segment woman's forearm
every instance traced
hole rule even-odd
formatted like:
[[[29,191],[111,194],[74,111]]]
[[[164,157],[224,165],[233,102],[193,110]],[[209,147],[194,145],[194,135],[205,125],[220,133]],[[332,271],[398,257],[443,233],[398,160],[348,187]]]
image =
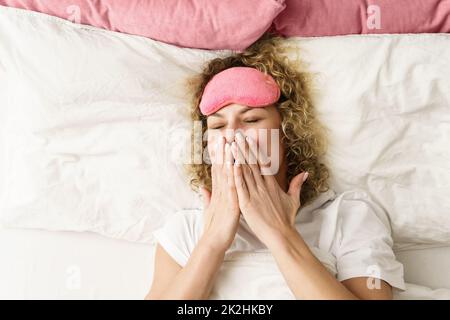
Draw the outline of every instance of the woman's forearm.
[[[178,273],[170,284],[158,299],[183,300],[207,299],[208,298],[213,287],[215,278],[222,264],[226,250],[212,246],[211,243],[205,235],[199,241],[197,245],[194,249],[185,267]]]
[[[297,299],[356,299],[358,298],[354,295],[331,274],[314,255],[308,247],[299,233],[295,230],[291,230],[277,241],[269,248],[276,260],[279,268],[292,292]]]

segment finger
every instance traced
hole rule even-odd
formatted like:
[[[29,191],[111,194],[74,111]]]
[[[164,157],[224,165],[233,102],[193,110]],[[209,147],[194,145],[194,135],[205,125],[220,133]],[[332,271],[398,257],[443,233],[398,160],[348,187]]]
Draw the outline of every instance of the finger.
[[[240,132],[237,132],[235,136],[237,145],[239,148],[242,159],[245,163],[250,164],[253,162],[254,164],[256,159],[253,159],[255,161],[250,161],[251,159],[249,159],[249,153],[248,146],[246,143],[244,135]]]
[[[249,136],[246,136],[246,141],[249,145],[254,155],[253,155],[256,159],[257,164],[262,168],[269,167],[270,165],[270,158],[269,158],[265,149],[263,145],[257,145],[255,139]]]
[[[226,165],[226,169],[228,188],[228,193],[227,191],[228,197],[228,201],[234,209],[239,207],[238,200],[237,190],[236,188],[234,174],[234,167],[232,162],[231,162]]]
[[[289,186],[288,193],[295,201],[300,201],[300,195],[303,183],[305,182],[308,177],[308,172],[302,172],[294,177],[291,181]]]
[[[263,183],[264,179],[262,175],[261,176],[261,171],[257,158],[257,148],[256,144],[253,139],[249,138],[251,137],[246,137],[245,142],[244,140],[245,150],[248,150],[248,154],[246,158],[246,162],[247,162],[252,172],[252,174],[256,183]]]
[[[244,159],[245,160],[245,164],[243,164],[243,171],[244,177],[246,180],[248,187],[252,187],[256,185],[256,181],[254,177],[253,176],[252,169],[250,166],[251,160],[250,162],[249,155],[248,144],[247,144],[243,135],[241,132],[237,132],[236,137],[237,144],[239,151],[239,152]]]
[[[256,183],[253,176],[251,169],[248,164],[244,162],[245,163],[239,163],[240,169],[242,173],[242,176],[249,192],[255,188],[256,187]],[[232,145],[232,149],[234,149],[234,153],[236,154],[238,158],[244,158],[245,160],[242,149],[239,148],[237,143],[233,141]]]
[[[225,137],[221,136],[220,136],[218,140],[218,142],[216,146],[215,159],[215,164],[219,167],[221,167],[222,166],[224,162],[225,144]]]
[[[244,203],[242,202],[248,201],[249,196],[249,192],[245,183],[242,170],[242,165],[238,162],[236,160],[233,166],[234,180],[237,193],[239,201],[239,203]]]
[[[223,153],[224,145],[225,141],[223,136],[220,136],[216,142],[213,147],[214,151],[214,155],[211,159],[211,169],[212,187],[212,191],[213,193],[217,191],[220,184],[221,178],[221,166],[223,162]]]
[[[224,166],[225,170],[225,172],[228,188],[228,193],[227,191],[228,199],[229,203],[234,207],[238,206],[237,200],[237,196],[234,178],[233,168],[233,164],[234,160],[231,150],[231,146],[228,144],[226,144],[225,149],[225,156],[226,162]]]
[[[225,151],[225,156],[226,160],[225,171],[227,178],[227,183],[230,188],[234,189],[235,187],[234,181],[233,166],[234,159],[232,153],[230,144],[226,144]]]
[[[204,187],[200,187],[200,190],[202,195],[204,207],[204,209],[208,208],[211,200],[211,192]]]
[[[262,179],[265,181],[269,181],[273,183],[276,183],[275,175],[270,170],[270,160],[266,153],[262,147],[263,146],[257,146],[255,140],[248,136],[246,138],[247,143],[249,144],[250,148],[255,154]]]
[[[214,164],[212,164],[211,167],[211,182],[212,192],[216,192],[214,191],[217,190],[218,177],[217,176],[217,166]]]
[[[235,141],[232,144],[232,149],[233,155],[236,161],[237,162],[242,165],[243,164],[245,164],[245,160],[244,155],[241,151],[240,153],[238,147],[237,149],[237,144],[239,144],[238,132],[235,137]]]
[[[226,172],[228,168],[228,166],[232,164],[234,159],[232,154],[230,144],[226,143],[225,146],[224,156],[225,162],[225,166],[223,166],[223,170]]]
[[[225,142],[225,137],[221,136],[217,138],[217,139],[211,146],[207,146],[211,149],[210,156],[211,164],[214,165],[221,165],[223,162],[223,150]]]

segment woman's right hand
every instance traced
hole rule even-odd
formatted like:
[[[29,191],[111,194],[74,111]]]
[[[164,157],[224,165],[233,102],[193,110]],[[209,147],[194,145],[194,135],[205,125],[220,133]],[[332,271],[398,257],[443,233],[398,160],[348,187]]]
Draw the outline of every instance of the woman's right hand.
[[[240,211],[234,179],[233,168],[234,159],[231,150],[231,146],[226,142],[224,137],[220,135],[215,152],[211,154],[212,163],[211,167],[212,185],[212,193],[203,187],[201,189],[204,201],[204,227],[202,239],[214,248],[225,251],[230,247],[234,239],[239,225]]]

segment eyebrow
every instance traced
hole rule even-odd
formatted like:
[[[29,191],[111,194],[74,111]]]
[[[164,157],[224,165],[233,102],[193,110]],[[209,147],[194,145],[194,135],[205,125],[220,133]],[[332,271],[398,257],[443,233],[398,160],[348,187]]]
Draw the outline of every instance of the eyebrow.
[[[254,109],[256,108],[245,107],[244,109],[239,112],[239,114],[242,114]],[[213,117],[212,116],[216,117],[223,118],[224,116],[218,112],[215,113],[210,115],[209,117]],[[265,108],[257,108],[260,109],[264,109],[265,111]]]

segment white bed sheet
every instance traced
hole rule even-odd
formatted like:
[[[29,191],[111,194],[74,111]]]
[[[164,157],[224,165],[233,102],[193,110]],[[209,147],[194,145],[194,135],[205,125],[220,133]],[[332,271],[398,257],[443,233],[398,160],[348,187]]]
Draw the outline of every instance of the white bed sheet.
[[[150,288],[153,275],[154,245],[134,243],[107,238],[91,233],[56,232],[38,230],[0,229],[0,299],[142,299]],[[395,299],[450,299],[450,247],[406,250],[397,253],[397,257],[405,265],[405,279],[408,284],[406,292],[396,293]]]
[[[152,283],[154,245],[134,243],[107,238],[92,233],[54,232],[38,230],[0,229],[0,299],[143,299]]]

